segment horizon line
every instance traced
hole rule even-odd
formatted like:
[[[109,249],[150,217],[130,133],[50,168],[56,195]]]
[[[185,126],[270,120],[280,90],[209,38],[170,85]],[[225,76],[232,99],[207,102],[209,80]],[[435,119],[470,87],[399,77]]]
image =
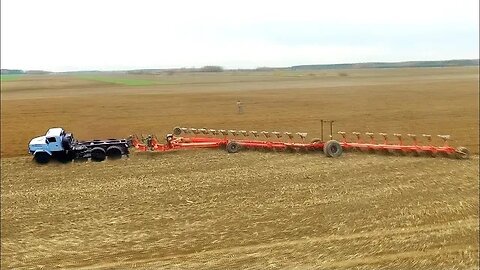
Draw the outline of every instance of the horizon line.
[[[458,59],[452,59],[430,60],[416,60],[394,61],[380,61],[358,62],[337,63],[317,64],[302,64],[287,66],[258,66],[254,68],[226,68],[220,65],[204,65],[199,67],[195,66],[187,67],[186,66],[180,67],[158,68],[142,68],[120,69],[110,69],[106,70],[98,69],[81,69],[75,70],[53,71],[48,70],[44,69],[30,69],[8,68],[1,68],[1,70],[16,70],[25,72],[38,71],[52,73],[79,72],[120,72],[125,71],[148,70],[164,70],[166,71],[171,70],[194,69],[199,69],[207,67],[218,67],[228,71],[243,70],[270,69],[285,69],[297,67],[316,66],[333,66],[350,65],[373,64],[396,64],[407,63],[430,62],[439,62],[462,61],[480,61],[480,58],[460,58]]]

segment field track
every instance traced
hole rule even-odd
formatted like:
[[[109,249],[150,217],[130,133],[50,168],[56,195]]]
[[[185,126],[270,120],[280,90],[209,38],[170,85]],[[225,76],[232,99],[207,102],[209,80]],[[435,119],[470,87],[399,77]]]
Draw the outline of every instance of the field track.
[[[135,87],[66,76],[30,76],[2,82],[1,201],[1,269],[8,269],[273,269],[478,269],[479,236],[478,68],[351,70],[340,76],[337,71],[200,74],[183,74],[131,77],[135,79],[157,81],[156,85]],[[318,119],[337,119],[336,130],[412,133],[451,134],[454,140],[450,144],[467,146],[474,154],[470,160],[421,157],[388,156],[348,153],[337,159],[326,158],[320,153],[275,153],[254,151],[231,154],[217,150],[182,151],[169,153],[135,153],[128,159],[98,163],[84,163],[35,165],[26,154],[27,141],[52,126],[63,126],[81,139],[123,137],[133,133],[141,134],[156,133],[159,138],[176,126],[277,131],[307,131],[310,139],[319,135]],[[245,103],[245,113],[239,116],[234,105],[238,98]]]
[[[426,158],[390,157],[349,153],[340,159],[328,159],[319,154],[285,154],[257,152],[244,152],[234,155],[212,150],[163,154],[136,154],[129,159],[116,162],[36,166],[27,158],[9,158],[1,163],[8,171],[2,173],[2,269],[40,266],[83,269],[154,268],[269,268],[290,267],[344,269],[359,266],[368,269],[388,268],[445,269],[456,268],[467,269],[478,265],[478,158],[466,161]]]

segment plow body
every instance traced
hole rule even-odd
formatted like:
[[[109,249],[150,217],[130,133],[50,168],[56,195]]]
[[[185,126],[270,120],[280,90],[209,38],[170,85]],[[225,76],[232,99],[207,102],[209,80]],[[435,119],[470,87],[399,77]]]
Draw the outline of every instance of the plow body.
[[[437,135],[444,140],[444,146],[435,146],[431,145],[431,135],[423,134],[422,136],[428,139],[429,145],[421,145],[417,142],[416,135],[412,134],[407,135],[414,140],[412,145],[405,145],[400,134],[394,134],[398,139],[398,143],[391,143],[387,141],[387,134],[383,133],[378,133],[384,137],[382,143],[375,142],[373,133],[366,133],[371,139],[363,142],[358,132],[352,132],[358,139],[354,142],[347,141],[346,132],[337,132],[344,138],[340,141],[332,140],[332,133],[329,140],[324,142],[323,137],[319,139],[314,139],[309,143],[305,142],[306,133],[294,133],[301,138],[302,142],[294,142],[292,133],[245,131],[184,128],[174,128],[174,134],[166,135],[166,143],[160,143],[156,137],[151,135],[141,139],[135,136],[130,136],[130,144],[139,151],[155,151],[160,152],[180,150],[184,149],[215,148],[225,149],[228,153],[235,153],[243,149],[250,149],[280,151],[298,152],[321,151],[328,157],[337,157],[341,155],[343,151],[357,151],[370,153],[421,156],[429,156],[433,157],[440,156],[463,159],[469,158],[469,151],[464,147],[455,148],[447,144],[450,135]],[[264,136],[265,140],[259,139],[260,134]],[[215,137],[210,135],[218,135],[221,137]],[[178,136],[183,134],[187,136]],[[284,141],[279,139],[283,137]]]
[[[183,137],[174,137],[171,141],[164,144],[159,143],[156,139],[151,140],[149,144],[144,144],[137,140],[132,140],[132,144],[138,151],[159,151],[159,152],[185,149],[208,148],[224,148],[231,142],[237,143],[242,149],[259,149],[285,151],[291,150],[294,151],[323,151],[326,142],[304,143],[273,141],[249,140],[222,138],[196,137],[189,138]],[[432,156],[439,155],[451,156],[452,155],[462,154],[456,148],[449,146],[442,147],[434,146],[407,145],[385,144],[359,143],[353,142],[338,142],[344,151],[355,151],[382,153],[390,153],[422,155],[423,154]]]
[[[342,147],[346,150],[359,150],[365,152],[384,152],[388,153],[413,154],[421,154],[434,155],[439,154],[450,155],[454,155],[458,152],[455,148],[448,146],[443,147],[431,146],[409,145],[382,144],[361,143],[347,142],[341,142]]]

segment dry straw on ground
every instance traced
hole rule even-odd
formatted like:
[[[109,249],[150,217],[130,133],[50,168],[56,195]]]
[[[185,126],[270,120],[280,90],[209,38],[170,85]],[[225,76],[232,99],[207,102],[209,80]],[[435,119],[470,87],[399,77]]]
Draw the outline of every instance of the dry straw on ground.
[[[349,153],[337,159],[329,159],[320,154],[245,152],[231,155],[219,150],[186,151],[162,154],[136,153],[129,158],[113,162],[34,165],[26,154],[27,140],[53,126],[62,126],[72,131],[79,139],[124,137],[132,133],[156,133],[161,137],[175,126],[278,131],[308,131],[310,138],[319,135],[319,119],[336,119],[336,130],[411,133],[452,134],[452,145],[465,145],[478,154],[478,68],[348,70],[348,76],[338,76],[337,72],[307,72],[315,76],[297,76],[303,73],[251,72],[191,75],[179,74],[140,78],[159,81],[157,85],[137,87],[124,86],[60,76],[30,77],[2,83],[2,145],[1,203],[2,269],[58,268],[113,269],[203,268],[208,269],[256,268],[261,269],[293,268],[350,269],[473,269],[478,267],[478,155],[469,160],[383,156]],[[241,99],[246,113],[238,115],[235,101]]]

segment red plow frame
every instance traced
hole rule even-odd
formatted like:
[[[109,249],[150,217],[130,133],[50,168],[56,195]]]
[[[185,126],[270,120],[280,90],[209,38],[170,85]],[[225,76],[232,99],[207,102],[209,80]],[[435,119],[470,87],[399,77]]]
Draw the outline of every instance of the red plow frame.
[[[309,151],[323,151],[327,157],[337,157],[341,155],[343,151],[355,151],[401,155],[426,156],[442,156],[463,159],[469,158],[469,151],[464,147],[460,147],[456,148],[449,146],[447,142],[450,136],[446,135],[438,135],[444,142],[444,146],[433,146],[431,143],[432,139],[431,135],[423,134],[429,143],[429,145],[421,145],[417,143],[416,135],[407,134],[413,141],[413,145],[405,145],[400,134],[393,134],[398,139],[398,143],[389,143],[387,139],[387,134],[383,133],[379,133],[383,138],[383,142],[379,143],[375,142],[374,133],[364,133],[371,139],[365,142],[361,139],[360,133],[352,132],[356,137],[355,142],[349,142],[345,132],[337,132],[342,136],[342,140],[338,141],[332,139],[332,125],[333,121],[326,121],[330,123],[330,140],[325,142],[323,139],[323,119],[322,122],[322,138],[313,139],[310,143],[306,143],[305,140],[307,133],[269,132],[246,131],[185,128],[175,128],[172,134],[166,135],[166,143],[162,143],[154,136],[150,135],[140,140],[137,136],[130,136],[131,145],[139,151],[152,151],[161,152],[185,149],[210,148],[220,148],[225,149],[230,153],[235,153],[242,149],[262,149],[276,151],[306,152]],[[303,142],[293,142],[294,135],[298,135]],[[286,137],[289,141],[280,141],[281,137]],[[262,135],[266,140],[258,139]],[[244,138],[237,138],[243,134]],[[209,137],[213,135],[222,137]],[[186,136],[180,136],[183,132]],[[250,136],[255,137],[250,140]]]
[[[333,141],[325,143],[322,142],[306,143],[275,141],[249,140],[225,138],[197,137],[178,137],[171,135],[167,135],[166,142],[165,144],[159,143],[158,139],[153,136],[149,136],[141,142],[141,140],[134,136],[131,139],[131,145],[140,151],[154,151],[161,152],[178,150],[183,149],[212,148],[221,148],[225,149],[230,153],[235,153],[242,149],[261,149],[277,151],[321,151],[326,149],[327,145],[331,145],[329,149],[326,153],[327,156],[335,157],[340,155],[342,149],[339,142]]]

